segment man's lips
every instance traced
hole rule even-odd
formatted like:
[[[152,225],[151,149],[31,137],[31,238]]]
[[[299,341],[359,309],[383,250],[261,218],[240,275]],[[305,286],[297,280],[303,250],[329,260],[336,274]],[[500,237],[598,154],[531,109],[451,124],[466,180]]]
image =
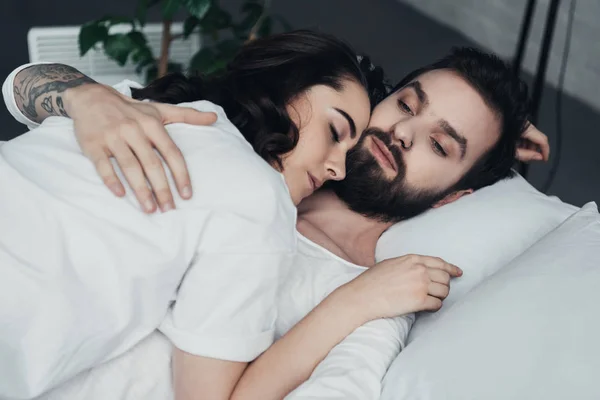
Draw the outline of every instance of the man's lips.
[[[392,154],[388,148],[381,140],[374,136],[372,136],[372,145],[371,147],[374,155],[381,163],[397,172],[398,168],[395,160]]]

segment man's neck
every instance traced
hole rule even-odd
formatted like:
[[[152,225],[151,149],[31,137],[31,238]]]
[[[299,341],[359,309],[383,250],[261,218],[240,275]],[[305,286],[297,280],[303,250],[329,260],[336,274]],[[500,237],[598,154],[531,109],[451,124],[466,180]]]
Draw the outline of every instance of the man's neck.
[[[368,218],[349,209],[347,205],[338,198],[331,190],[321,190],[302,201],[298,208],[298,231],[304,236],[335,254],[355,264],[369,267],[375,264],[375,247],[380,236],[391,224]]]

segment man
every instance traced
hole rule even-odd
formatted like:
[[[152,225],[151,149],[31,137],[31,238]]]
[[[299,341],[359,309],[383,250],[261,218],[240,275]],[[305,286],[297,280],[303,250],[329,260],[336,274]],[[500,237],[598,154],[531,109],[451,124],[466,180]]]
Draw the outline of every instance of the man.
[[[470,49],[461,49],[437,63],[409,74],[373,111],[369,131],[349,156],[347,179],[306,199],[299,207],[298,232],[339,257],[357,265],[370,266],[374,264],[375,245],[381,234],[393,223],[451,202],[477,189],[509,176],[518,141],[527,124],[527,95],[525,87],[511,76],[509,68],[496,58]],[[104,89],[86,91],[95,98],[90,102],[84,101],[88,80],[76,72],[65,70],[65,75],[52,77],[62,83],[46,86],[47,82],[42,80],[37,91],[50,100],[23,92],[17,83],[13,86],[19,93],[18,109],[31,119],[52,115],[72,116],[76,122],[86,120],[85,113],[97,114],[96,127],[78,127],[88,131],[88,139],[80,142],[85,153],[95,161],[99,172],[117,195],[123,192],[107,157],[113,155],[102,145],[101,140],[122,140],[138,154],[157,148],[170,166],[182,198],[190,197],[185,163],[166,135],[161,136],[156,124],[182,120],[182,111],[160,105],[134,103]],[[319,366],[311,378],[290,395],[292,399],[312,395],[333,379],[340,383],[339,391],[348,390],[344,398],[359,393],[347,384],[353,369],[362,371],[357,384],[372,396],[378,393],[378,385],[387,367],[401,346],[393,344],[393,337],[381,347],[375,346],[373,333],[359,329],[337,346]],[[144,171],[160,205],[165,209],[171,208],[172,198],[161,167],[129,165],[124,169],[131,187],[139,189],[138,198],[142,201],[152,195],[145,182]],[[77,100],[86,103],[86,108],[68,107],[67,93],[81,92]],[[303,358],[291,348],[288,364]],[[105,129],[118,133],[109,138],[94,133]],[[313,365],[304,371],[299,383],[307,379]],[[198,115],[186,114],[183,120],[200,119]],[[362,348],[361,352],[347,350],[347,345]],[[547,158],[547,146],[543,143],[541,155]],[[140,134],[147,131],[150,141]],[[281,365],[282,374],[290,369]],[[274,382],[284,377],[272,376]],[[324,358],[326,352],[315,358]],[[345,361],[351,355],[352,363]],[[121,126],[132,128],[124,131]]]

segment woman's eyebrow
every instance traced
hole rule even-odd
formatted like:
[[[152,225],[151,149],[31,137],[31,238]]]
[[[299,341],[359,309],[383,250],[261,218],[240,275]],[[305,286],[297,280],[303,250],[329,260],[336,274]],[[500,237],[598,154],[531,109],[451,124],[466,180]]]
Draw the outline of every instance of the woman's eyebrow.
[[[341,109],[337,108],[333,108],[346,119],[350,127],[351,133],[351,138],[355,138],[356,134],[356,126],[354,121],[350,115]]]

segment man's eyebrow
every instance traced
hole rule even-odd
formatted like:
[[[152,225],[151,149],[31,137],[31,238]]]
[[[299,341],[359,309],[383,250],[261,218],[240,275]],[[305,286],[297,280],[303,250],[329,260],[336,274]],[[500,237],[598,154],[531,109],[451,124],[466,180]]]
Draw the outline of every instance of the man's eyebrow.
[[[356,126],[354,121],[350,115],[341,109],[337,108],[333,108],[344,117],[347,121],[350,127],[351,133],[351,138],[355,138],[356,134]]]
[[[453,139],[459,144],[461,151],[461,161],[465,157],[467,146],[467,139],[463,136],[458,133],[446,120],[442,119],[438,121],[439,126],[443,129],[445,133]]]
[[[428,103],[428,97],[427,93],[423,90],[421,85],[419,81],[415,80],[406,85],[405,88],[412,88],[415,92],[420,103],[425,107]]]

